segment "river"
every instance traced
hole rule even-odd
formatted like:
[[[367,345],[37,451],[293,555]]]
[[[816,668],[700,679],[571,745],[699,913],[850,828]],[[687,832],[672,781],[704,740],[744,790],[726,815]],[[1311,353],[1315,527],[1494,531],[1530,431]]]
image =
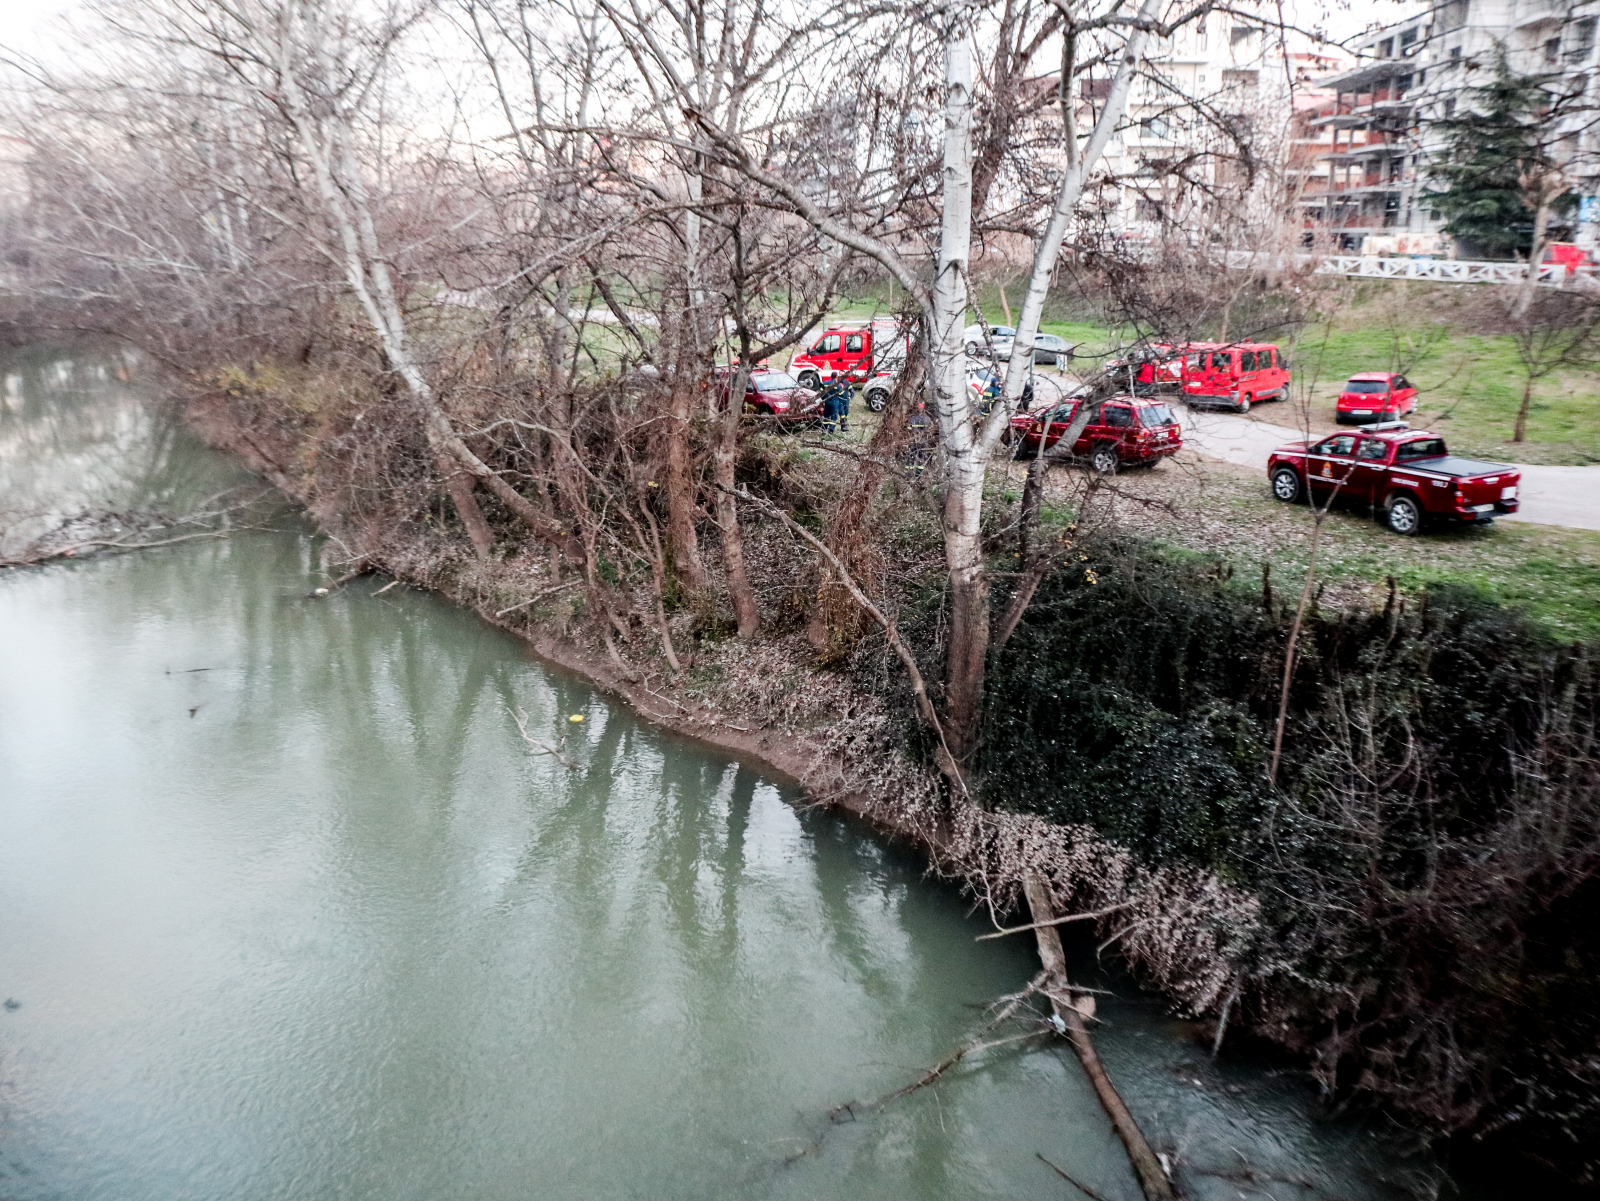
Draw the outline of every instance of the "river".
[[[1077,1197],[1040,1153],[1111,1201],[1138,1197],[1123,1153],[1070,1052],[1043,1038],[995,1050],[936,1087],[835,1122],[831,1108],[899,1088],[963,1041],[993,997],[1021,988],[1037,968],[1030,940],[972,941],[986,924],[909,856],[885,847],[751,768],[648,726],[585,685],[534,662],[519,643],[436,597],[369,577],[318,600],[320,538],[287,513],[272,528],[0,574],[0,1195],[10,1201],[647,1199]],[[1114,976],[1101,974],[1101,1054],[1157,1148],[1177,1152],[1190,1198],[1402,1198],[1430,1170],[1359,1125],[1321,1121],[1300,1075],[1209,1059],[1194,1030]],[[0,498],[14,541],[82,508],[182,507],[249,478],[202,445],[128,373],[132,359],[31,349],[0,362]],[[561,746],[576,771],[522,740],[515,713],[536,739]]]

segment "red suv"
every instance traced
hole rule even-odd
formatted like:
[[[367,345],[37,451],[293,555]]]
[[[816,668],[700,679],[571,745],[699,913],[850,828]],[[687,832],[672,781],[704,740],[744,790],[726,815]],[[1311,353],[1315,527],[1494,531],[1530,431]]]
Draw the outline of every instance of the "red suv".
[[[1119,464],[1148,465],[1176,453],[1182,447],[1181,430],[1165,401],[1120,395],[1103,402],[1072,448],[1075,455],[1086,456],[1092,469],[1106,474],[1115,470]],[[1055,445],[1066,432],[1083,399],[1075,398],[1064,402],[1039,415],[1020,415],[1013,418],[1011,432],[1019,459],[1037,453],[1042,438],[1046,449]]]
[[[1288,361],[1275,344],[1245,343],[1224,345],[1212,343],[1189,343],[1184,349],[1182,372],[1182,393],[1191,407],[1210,406],[1229,407],[1240,413],[1248,412],[1255,401],[1288,398],[1291,379]]]
[[[1182,375],[1182,356],[1186,347],[1163,343],[1152,343],[1136,349],[1124,357],[1107,363],[1105,370],[1112,387],[1126,386],[1132,391],[1170,390],[1177,387]]]
[[[1385,372],[1370,372],[1352,375],[1342,389],[1337,402],[1336,421],[1340,423],[1384,421],[1412,413],[1417,409],[1418,390],[1401,375]]]

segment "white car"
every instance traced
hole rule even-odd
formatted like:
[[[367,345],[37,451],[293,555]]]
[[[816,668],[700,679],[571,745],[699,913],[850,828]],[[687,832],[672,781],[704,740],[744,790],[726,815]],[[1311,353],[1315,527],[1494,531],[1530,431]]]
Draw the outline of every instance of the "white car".
[[[970,325],[962,332],[966,353],[974,357],[991,354],[998,358],[1008,358],[1017,332],[1013,327],[994,325]]]

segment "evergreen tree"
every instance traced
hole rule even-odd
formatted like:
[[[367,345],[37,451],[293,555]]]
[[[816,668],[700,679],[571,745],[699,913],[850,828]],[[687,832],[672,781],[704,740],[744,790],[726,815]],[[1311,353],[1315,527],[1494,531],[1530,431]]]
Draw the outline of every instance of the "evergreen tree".
[[[1488,256],[1528,254],[1534,242],[1536,209],[1551,180],[1559,178],[1560,164],[1553,155],[1556,122],[1570,98],[1560,90],[1559,77],[1548,75],[1519,75],[1512,71],[1502,50],[1498,57],[1493,82],[1471,90],[1469,103],[1452,115],[1433,120],[1433,127],[1447,136],[1448,152],[1427,169],[1434,188],[1423,194],[1429,205],[1449,218],[1442,231],[1472,243]],[[1564,189],[1550,206],[1553,213],[1568,213],[1577,203],[1576,195]]]

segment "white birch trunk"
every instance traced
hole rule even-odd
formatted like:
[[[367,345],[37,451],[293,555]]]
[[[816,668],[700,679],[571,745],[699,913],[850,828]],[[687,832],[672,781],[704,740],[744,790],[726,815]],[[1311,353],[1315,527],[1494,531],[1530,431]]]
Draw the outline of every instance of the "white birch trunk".
[[[1072,217],[1089,177],[1125,112],[1147,33],[1136,27],[1129,34],[1112,86],[1088,141],[1079,154],[1075,145],[1068,147],[1068,166],[1061,183],[1046,230],[1037,247],[1019,319],[998,419],[990,421],[983,432],[986,448],[992,449],[1022,396],[1052,275]],[[1140,20],[1155,21],[1160,9],[1159,0],[1145,0],[1139,12]],[[1075,140],[1075,134],[1069,127],[1067,137]]]
[[[967,757],[975,742],[988,636],[987,592],[981,533],[981,510],[987,463],[980,452],[962,337],[968,303],[968,270],[971,248],[973,74],[971,57],[969,9],[953,11],[946,33],[945,86],[945,129],[941,182],[942,200],[941,237],[932,297],[929,359],[945,465],[942,523],[952,603],[946,682],[950,750],[958,761]]]

